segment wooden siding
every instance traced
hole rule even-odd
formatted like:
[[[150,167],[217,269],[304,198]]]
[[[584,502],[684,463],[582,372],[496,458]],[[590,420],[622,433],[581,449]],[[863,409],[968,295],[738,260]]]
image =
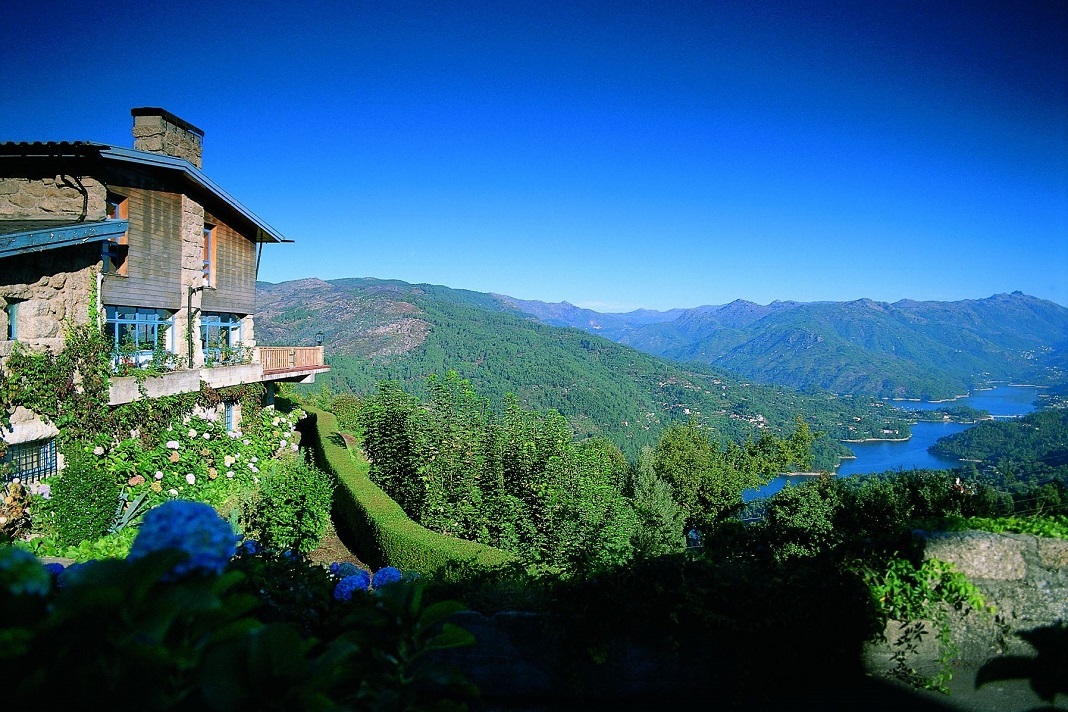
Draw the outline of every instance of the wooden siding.
[[[205,221],[216,226],[216,247],[215,290],[204,290],[202,306],[204,311],[235,313],[243,316],[255,312],[256,244],[210,214],[205,214]]]
[[[128,197],[129,227],[129,249],[126,276],[106,275],[101,288],[101,300],[106,304],[177,310],[184,307],[181,280],[182,241],[181,236],[181,195],[174,193],[109,186],[114,192]]]

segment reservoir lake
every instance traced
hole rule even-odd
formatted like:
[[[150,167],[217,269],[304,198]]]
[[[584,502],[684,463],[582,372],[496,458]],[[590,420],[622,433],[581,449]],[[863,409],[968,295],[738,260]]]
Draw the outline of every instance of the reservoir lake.
[[[842,460],[836,471],[837,476],[877,473],[893,470],[928,469],[947,469],[959,466],[959,461],[939,458],[927,452],[927,448],[934,444],[938,439],[971,428],[971,424],[919,422],[911,426],[912,438],[902,442],[879,441],[846,444],[856,455],[855,459]],[[889,401],[894,405],[906,410],[930,410],[957,405],[963,405],[987,411],[996,418],[1019,417],[1033,411],[1041,389],[1029,386],[1000,386],[989,390],[976,391],[967,397],[945,402]],[[774,495],[788,484],[797,484],[812,478],[803,476],[779,476],[764,486],[743,492],[743,502]]]

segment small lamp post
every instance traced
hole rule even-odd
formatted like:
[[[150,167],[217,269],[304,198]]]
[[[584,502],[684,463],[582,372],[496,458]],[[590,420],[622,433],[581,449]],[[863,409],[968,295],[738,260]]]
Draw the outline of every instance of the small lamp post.
[[[317,346],[322,346],[324,339],[324,333],[320,331],[315,334],[315,342]]]

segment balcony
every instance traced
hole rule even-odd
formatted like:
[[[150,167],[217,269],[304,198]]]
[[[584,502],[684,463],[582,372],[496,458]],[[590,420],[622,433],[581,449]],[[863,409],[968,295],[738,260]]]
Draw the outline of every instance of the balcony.
[[[259,347],[259,360],[264,374],[277,374],[297,371],[318,370],[328,370],[324,360],[324,347],[320,346],[312,347]]]
[[[330,371],[324,360],[324,350],[323,346],[305,347],[254,347],[251,362],[232,365],[216,362],[210,366],[178,370],[160,376],[141,379],[141,385],[136,377],[120,377],[112,379],[109,405],[117,405],[134,401],[142,397],[155,398],[170,395],[199,391],[202,382],[215,389],[247,383],[284,381],[308,383],[314,382],[315,374]]]

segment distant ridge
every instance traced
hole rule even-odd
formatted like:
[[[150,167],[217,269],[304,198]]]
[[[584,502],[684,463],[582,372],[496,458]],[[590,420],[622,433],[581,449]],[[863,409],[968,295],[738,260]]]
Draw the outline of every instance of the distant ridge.
[[[511,305],[547,323],[593,331],[618,342],[670,360],[705,362],[762,382],[890,398],[945,399],[992,381],[1026,380],[1037,383],[1062,381],[1068,334],[1068,308],[1015,291],[986,298],[946,302],[906,300],[888,304],[864,298],[846,302],[812,302],[776,301],[764,306],[740,299],[724,305],[655,313],[663,319],[629,319],[627,314],[600,315],[596,312],[559,310],[550,318],[539,302],[508,300]]]

